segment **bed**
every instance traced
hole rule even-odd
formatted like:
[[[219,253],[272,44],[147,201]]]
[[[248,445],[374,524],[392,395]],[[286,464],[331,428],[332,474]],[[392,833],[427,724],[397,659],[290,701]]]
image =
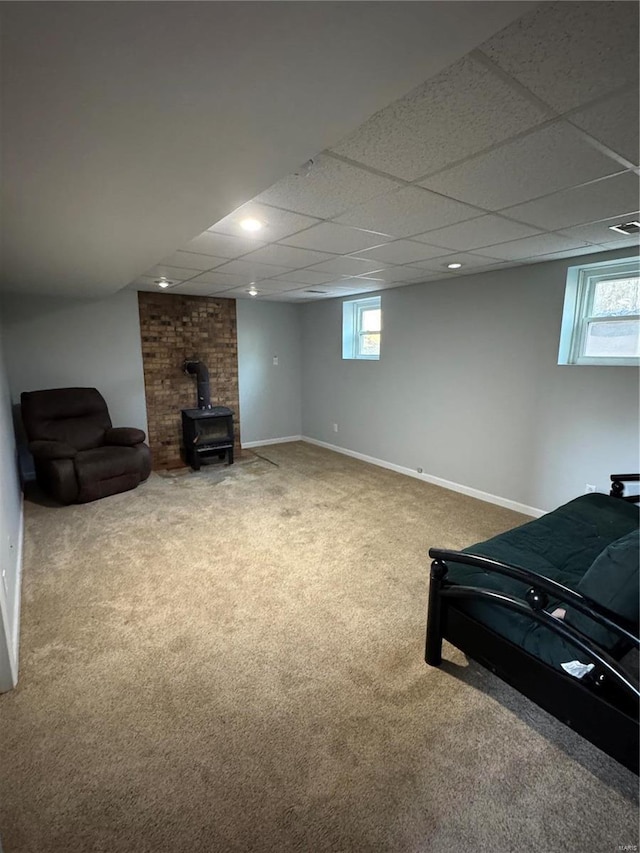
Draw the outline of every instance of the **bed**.
[[[426,661],[430,666],[440,666],[444,639],[487,668],[631,770],[638,774],[638,637],[640,518],[637,494],[625,495],[625,484],[639,482],[639,474],[611,475],[611,494],[586,494],[531,522],[460,551],[431,548],[429,554],[432,559],[427,622]]]

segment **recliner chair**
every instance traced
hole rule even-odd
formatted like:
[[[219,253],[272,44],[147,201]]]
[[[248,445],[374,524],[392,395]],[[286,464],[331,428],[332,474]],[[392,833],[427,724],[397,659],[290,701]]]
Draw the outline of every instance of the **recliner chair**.
[[[44,490],[60,503],[67,504],[88,502],[134,488],[149,477],[151,466],[151,452],[144,442],[146,437],[144,431],[133,428],[113,428],[105,400],[96,388],[64,388],[21,393],[22,416],[29,443],[29,449],[34,457],[37,481]]]

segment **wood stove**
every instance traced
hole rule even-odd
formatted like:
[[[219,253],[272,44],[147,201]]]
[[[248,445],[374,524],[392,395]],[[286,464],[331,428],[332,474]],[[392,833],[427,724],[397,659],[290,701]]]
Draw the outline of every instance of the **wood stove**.
[[[195,470],[199,470],[202,462],[216,456],[221,459],[227,456],[228,464],[234,464],[234,441],[233,412],[230,408],[222,406],[214,406],[207,409],[181,409],[184,447],[186,462]]]
[[[181,410],[185,461],[195,470],[199,470],[203,461],[215,456],[223,460],[226,454],[230,466],[234,461],[233,451],[234,443],[233,411],[228,406],[211,406],[208,369],[204,363],[195,359],[185,361],[183,367],[185,373],[195,376],[197,380],[197,396],[198,408],[186,409]]]

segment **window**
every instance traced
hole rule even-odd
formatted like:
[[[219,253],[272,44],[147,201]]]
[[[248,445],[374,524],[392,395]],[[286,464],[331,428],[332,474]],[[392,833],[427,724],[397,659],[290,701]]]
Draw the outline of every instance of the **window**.
[[[363,299],[353,300],[343,302],[343,359],[354,359],[379,360],[380,356],[381,324],[381,296]]]
[[[568,271],[558,359],[558,364],[599,365],[640,365],[640,257],[624,259],[572,267]]]

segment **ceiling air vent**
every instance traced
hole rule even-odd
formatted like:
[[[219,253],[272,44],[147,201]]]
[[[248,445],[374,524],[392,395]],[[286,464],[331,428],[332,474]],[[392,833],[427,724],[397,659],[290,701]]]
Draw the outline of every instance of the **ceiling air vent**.
[[[617,224],[619,225],[609,226],[609,229],[617,232],[622,234],[630,236],[636,234],[640,231],[640,221],[630,221],[632,222]]]

